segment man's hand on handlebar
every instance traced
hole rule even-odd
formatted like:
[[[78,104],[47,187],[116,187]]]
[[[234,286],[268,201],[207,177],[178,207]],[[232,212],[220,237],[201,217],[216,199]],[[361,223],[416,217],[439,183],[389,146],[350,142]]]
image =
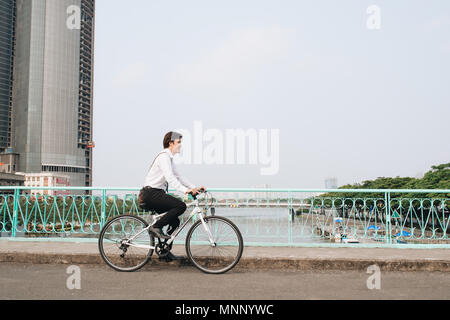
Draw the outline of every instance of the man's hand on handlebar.
[[[186,194],[197,195],[198,193],[205,192],[206,190],[206,189],[203,185],[202,187],[190,189],[186,192]]]

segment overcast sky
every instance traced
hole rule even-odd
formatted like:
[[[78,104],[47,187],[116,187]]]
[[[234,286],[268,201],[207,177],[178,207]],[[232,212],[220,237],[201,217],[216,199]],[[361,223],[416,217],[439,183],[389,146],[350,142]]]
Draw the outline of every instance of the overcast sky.
[[[210,187],[253,187],[267,184],[275,188],[324,188],[326,177],[337,177],[339,186],[382,176],[415,176],[429,170],[430,166],[450,161],[450,1],[400,1],[333,1],[248,1],[191,1],[96,0],[94,132],[95,143],[93,175],[94,187],[142,187],[147,170],[157,152],[162,150],[162,138],[169,130],[186,129],[194,135],[195,121],[200,121],[204,130],[215,129],[217,133],[225,133],[227,129],[279,130],[279,170],[274,175],[261,175],[261,163],[235,165],[179,164],[179,170],[195,184]],[[380,8],[380,29],[369,29],[366,22],[377,17],[366,11],[371,4]]]

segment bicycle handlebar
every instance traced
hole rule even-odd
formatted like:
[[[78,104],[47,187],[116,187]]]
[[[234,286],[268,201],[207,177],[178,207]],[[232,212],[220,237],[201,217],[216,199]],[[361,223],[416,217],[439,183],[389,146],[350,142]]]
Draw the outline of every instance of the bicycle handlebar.
[[[192,196],[194,200],[196,200],[198,195],[202,193],[207,193],[207,190],[203,189],[205,190],[200,190],[195,194],[191,192],[190,192],[187,194]]]

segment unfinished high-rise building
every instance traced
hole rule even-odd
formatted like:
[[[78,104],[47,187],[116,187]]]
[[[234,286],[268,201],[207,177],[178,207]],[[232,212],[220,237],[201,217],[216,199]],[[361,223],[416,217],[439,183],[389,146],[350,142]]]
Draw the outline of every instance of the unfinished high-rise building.
[[[12,127],[11,152],[18,155],[16,171],[27,173],[37,173],[44,172],[63,173],[70,177],[71,186],[92,186],[93,118],[93,83],[95,0],[0,0],[0,3],[13,3],[14,19],[14,45],[12,100]]]
[[[12,96],[13,74],[14,48],[15,36],[15,15],[16,11],[15,4],[15,0],[0,0],[0,152],[3,152],[11,147],[12,122]]]

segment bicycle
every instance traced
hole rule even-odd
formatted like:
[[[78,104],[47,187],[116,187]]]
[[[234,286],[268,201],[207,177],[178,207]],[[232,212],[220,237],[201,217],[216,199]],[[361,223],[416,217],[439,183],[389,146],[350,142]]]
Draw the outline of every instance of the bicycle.
[[[165,257],[169,252],[176,237],[194,217],[194,222],[187,234],[185,244],[187,256],[194,266],[206,273],[215,274],[225,273],[233,268],[239,261],[243,252],[244,245],[242,236],[237,226],[229,219],[215,215],[215,210],[211,207],[211,215],[207,216],[207,206],[200,208],[198,197],[190,195],[192,200],[188,207],[195,206],[185,222],[175,230],[168,241],[157,238],[159,243],[155,246],[155,237],[147,230],[152,226],[168,212],[164,213],[155,216],[151,224],[139,216],[129,215],[123,215],[117,216],[108,221],[102,229],[99,236],[99,251],[104,261],[115,270],[123,272],[130,272],[138,270],[149,262],[154,251],[160,257]],[[207,202],[209,193],[205,191],[203,197]],[[114,252],[110,253],[108,248],[112,248]],[[140,208],[148,210],[145,206]]]

